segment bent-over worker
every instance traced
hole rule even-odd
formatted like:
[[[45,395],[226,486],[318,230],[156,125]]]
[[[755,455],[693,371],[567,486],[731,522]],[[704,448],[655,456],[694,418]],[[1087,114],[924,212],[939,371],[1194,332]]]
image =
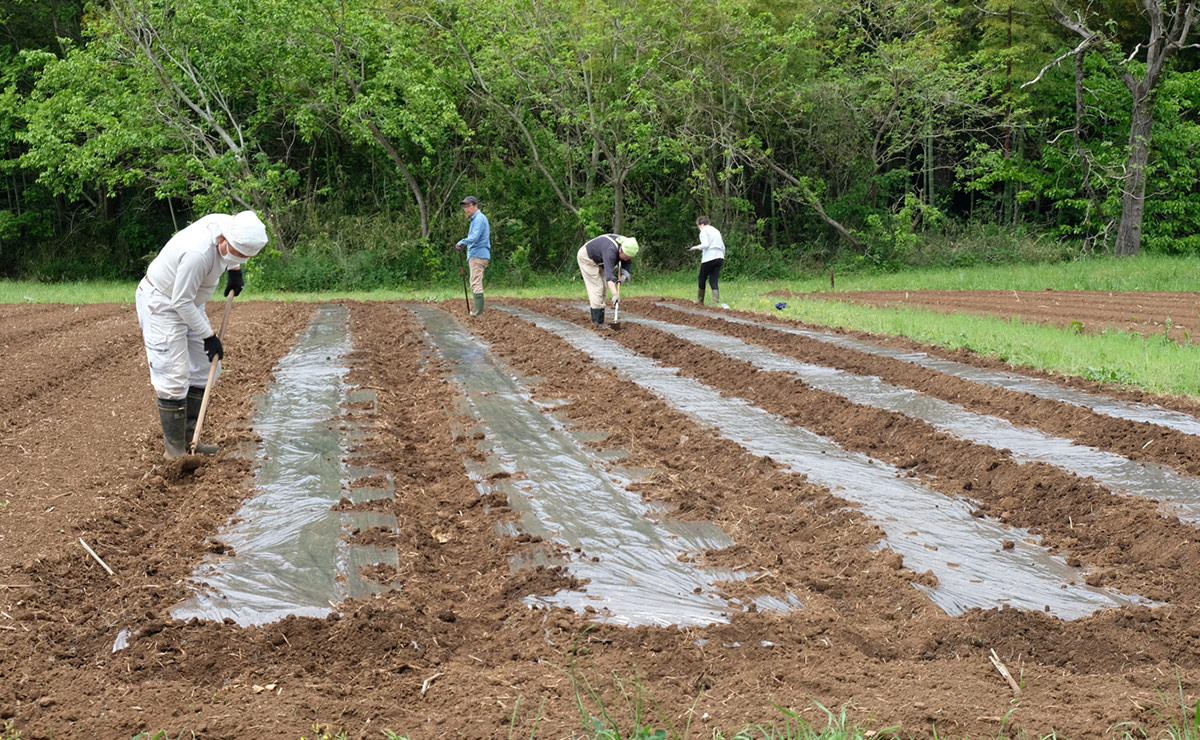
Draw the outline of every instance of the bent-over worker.
[[[205,314],[204,305],[214,294],[222,274],[228,270],[225,294],[239,295],[245,284],[240,267],[251,257],[258,253],[268,240],[264,224],[253,211],[244,211],[236,215],[212,214],[203,217],[176,233],[151,263],[136,292],[137,315],[142,331],[152,384],[156,392],[165,448],[164,457],[169,460],[185,455],[196,425],[211,364],[223,356],[223,346]],[[201,445],[197,451],[213,455],[217,450],[216,445]]]
[[[619,295],[617,284],[629,281],[631,260],[640,251],[636,238],[614,234],[606,234],[589,240],[578,250],[577,261],[587,289],[592,322],[604,327],[605,297],[606,284],[615,302]]]

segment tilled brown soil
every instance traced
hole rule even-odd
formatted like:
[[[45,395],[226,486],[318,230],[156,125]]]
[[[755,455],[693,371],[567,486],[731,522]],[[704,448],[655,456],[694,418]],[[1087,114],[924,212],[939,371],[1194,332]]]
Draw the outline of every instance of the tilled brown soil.
[[[496,309],[472,320],[453,302],[440,306],[467,325],[513,373],[536,378],[536,400],[562,400],[553,415],[607,437],[599,446],[628,451],[620,466],[655,471],[634,486],[644,498],[668,505],[674,517],[716,523],[737,543],[702,555],[704,563],[757,572],[751,581],[725,584],[731,596],[797,595],[804,606],[789,613],[740,612],[726,625],[682,629],[601,625],[562,609],[530,609],[522,599],[580,587],[564,569],[513,569],[514,559],[555,546],[528,536],[505,536],[497,524],[517,521],[504,496],[469,476],[463,459],[485,457],[457,408],[460,391],[405,304],[351,303],[351,382],[377,392],[375,412],[354,414],[370,433],[359,451],[394,479],[397,529],[362,532],[358,540],[396,548],[401,566],[372,572],[398,589],[348,603],[327,619],[291,618],[261,627],[170,620],[169,609],[189,594],[188,578],[214,545],[211,539],[250,495],[251,463],[223,452],[189,476],[165,464],[133,306],[1,306],[0,339],[0,714],[27,737],[129,738],[142,731],[211,738],[298,738],[320,723],[358,737],[380,737],[384,728],[417,737],[566,737],[583,734],[576,694],[593,689],[622,730],[631,727],[629,703],[640,690],[654,703],[641,722],[700,737],[780,719],[773,702],[820,723],[815,701],[915,737],[1046,735],[1099,737],[1126,720],[1152,731],[1195,701],[1200,671],[1200,531],[1136,497],[1122,496],[1046,464],[1019,464],[1006,452],[951,438],[926,424],[817,391],[786,374],[764,372],[687,341],[686,328],[673,336],[631,323],[605,337],[853,449],[894,465],[949,497],[970,496],[981,515],[1029,528],[1095,583],[1144,594],[1167,605],[1108,610],[1076,622],[1009,608],[947,616],[912,585],[929,581],[879,545],[881,532],[853,506],[768,459],[755,457],[542,330]],[[791,356],[863,373],[1120,454],[1200,474],[1200,445],[1194,437],[955,379],[901,363],[762,329],[681,314],[641,299],[628,301],[627,311],[731,334]],[[312,315],[310,305],[248,302],[235,306],[224,373],[205,426],[226,449],[253,443],[253,402]],[[586,312],[545,299],[511,302],[587,326]],[[992,649],[1022,683],[1016,695],[988,659]],[[112,577],[84,551],[81,537],[115,570]],[[1193,400],[1151,399],[1194,414]],[[112,652],[120,630],[132,630],[128,648]],[[954,359],[990,364],[961,352]]]

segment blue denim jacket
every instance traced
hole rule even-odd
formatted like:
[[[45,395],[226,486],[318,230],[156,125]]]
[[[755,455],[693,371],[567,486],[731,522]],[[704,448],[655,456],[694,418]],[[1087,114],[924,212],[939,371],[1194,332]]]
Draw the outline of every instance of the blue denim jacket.
[[[490,259],[490,223],[482,211],[477,211],[471,216],[468,234],[461,242],[467,249],[467,258],[477,258]]]

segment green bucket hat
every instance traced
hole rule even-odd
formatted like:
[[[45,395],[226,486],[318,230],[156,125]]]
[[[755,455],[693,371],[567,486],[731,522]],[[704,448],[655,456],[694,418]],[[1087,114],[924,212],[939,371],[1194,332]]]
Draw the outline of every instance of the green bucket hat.
[[[616,240],[620,249],[631,258],[637,255],[639,249],[639,245],[636,238],[630,237],[618,236]]]

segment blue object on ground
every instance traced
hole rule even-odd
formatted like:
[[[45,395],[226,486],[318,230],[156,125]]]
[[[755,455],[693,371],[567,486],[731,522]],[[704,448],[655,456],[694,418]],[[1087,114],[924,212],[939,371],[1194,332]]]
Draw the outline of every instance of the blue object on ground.
[[[786,302],[780,302],[776,304],[775,303],[775,308],[779,310],[786,308],[787,304]]]

